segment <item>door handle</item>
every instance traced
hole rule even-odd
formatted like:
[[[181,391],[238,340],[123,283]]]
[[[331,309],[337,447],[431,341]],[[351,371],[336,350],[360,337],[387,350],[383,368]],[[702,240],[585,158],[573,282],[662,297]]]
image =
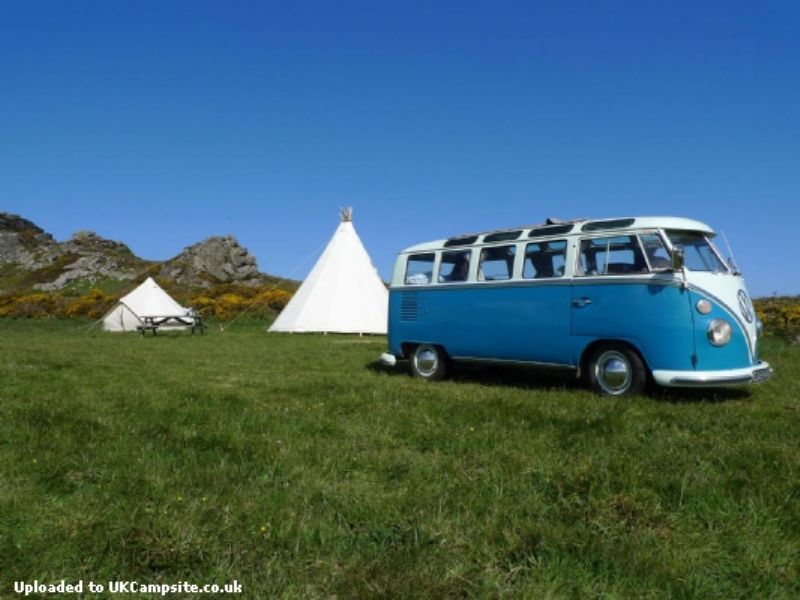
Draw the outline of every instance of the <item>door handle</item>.
[[[572,305],[576,307],[583,307],[588,305],[592,303],[592,302],[591,298],[585,297],[580,297],[582,298],[574,299],[572,301]]]

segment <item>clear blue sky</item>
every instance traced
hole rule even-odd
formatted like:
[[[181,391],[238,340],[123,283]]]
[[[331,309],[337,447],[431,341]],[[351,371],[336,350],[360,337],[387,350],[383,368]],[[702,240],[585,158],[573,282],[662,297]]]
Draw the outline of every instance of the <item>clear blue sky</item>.
[[[355,205],[355,225],[384,278],[388,278],[395,252],[408,245],[457,233],[537,222],[550,215],[564,218],[666,213],[700,219],[727,233],[753,294],[800,293],[800,263],[793,250],[800,214],[800,4],[793,2],[320,2],[18,2],[0,3],[0,209],[28,216],[61,240],[80,228],[125,241],[144,258],[164,259],[208,235],[232,233],[257,256],[262,271],[302,278],[312,264],[302,261],[326,242],[337,225],[338,206]]]

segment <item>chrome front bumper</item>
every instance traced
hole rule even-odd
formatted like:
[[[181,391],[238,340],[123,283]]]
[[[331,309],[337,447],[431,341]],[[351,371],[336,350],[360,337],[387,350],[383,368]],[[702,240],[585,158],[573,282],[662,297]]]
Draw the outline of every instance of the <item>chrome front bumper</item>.
[[[652,374],[656,383],[663,386],[672,387],[701,387],[705,386],[716,387],[742,385],[752,383],[759,383],[767,380],[772,376],[773,370],[768,363],[762,361],[756,365],[747,368],[716,371],[683,371],[655,370]]]
[[[387,353],[383,353],[379,359],[382,364],[389,367],[394,367],[397,363],[397,358],[393,354]]]

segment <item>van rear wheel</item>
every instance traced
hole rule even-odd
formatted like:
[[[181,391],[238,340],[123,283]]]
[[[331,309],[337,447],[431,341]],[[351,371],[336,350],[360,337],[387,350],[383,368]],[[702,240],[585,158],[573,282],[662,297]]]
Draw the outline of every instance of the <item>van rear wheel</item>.
[[[608,396],[620,396],[635,395],[642,392],[647,382],[647,371],[639,355],[629,347],[617,344],[599,346],[592,354],[588,363],[588,379],[591,386],[598,394]]]
[[[413,376],[419,378],[434,381],[440,380],[445,378],[449,370],[449,360],[446,354],[442,348],[437,346],[426,344],[421,344],[415,348],[410,361],[411,371]]]

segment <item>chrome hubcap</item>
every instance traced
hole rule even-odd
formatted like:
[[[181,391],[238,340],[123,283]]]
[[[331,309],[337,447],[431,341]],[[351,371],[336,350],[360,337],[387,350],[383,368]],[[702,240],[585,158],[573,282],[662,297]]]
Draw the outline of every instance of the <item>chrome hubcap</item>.
[[[420,346],[416,351],[414,355],[414,362],[416,370],[422,375],[427,377],[433,374],[437,370],[439,359],[437,351],[432,346]]]
[[[631,367],[629,362],[623,354],[617,351],[607,351],[602,353],[596,362],[594,370],[595,378],[599,386],[607,393],[613,395],[622,394],[629,388],[632,378]]]

